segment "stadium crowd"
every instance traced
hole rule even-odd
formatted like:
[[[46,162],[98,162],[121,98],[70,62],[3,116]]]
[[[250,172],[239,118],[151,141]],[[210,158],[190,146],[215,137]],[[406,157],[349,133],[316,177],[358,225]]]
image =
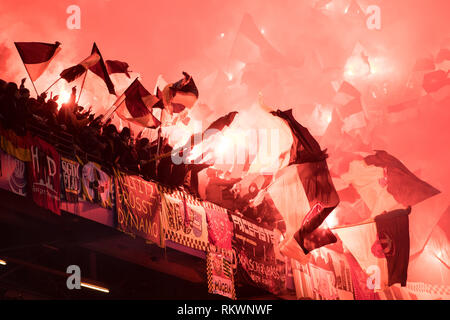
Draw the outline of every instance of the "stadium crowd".
[[[101,161],[104,165],[109,166],[113,165],[121,169],[139,174],[146,179],[160,181],[165,184],[172,185],[171,181],[179,183],[178,179],[165,178],[172,171],[164,166],[170,166],[170,161],[159,161],[160,179],[158,177],[155,158],[157,151],[157,141],[150,142],[148,138],[138,135],[134,140],[129,127],[124,127],[120,132],[110,119],[103,121],[103,115],[95,116],[90,107],[87,111],[76,103],[76,87],[73,88],[69,101],[58,108],[58,96],[48,97],[46,93],[42,93],[37,99],[30,96],[30,92],[25,86],[25,78],[19,86],[13,82],[6,82],[0,79],[0,124],[5,129],[11,129],[19,136],[24,136],[29,125],[36,125],[44,128],[50,133],[56,134],[67,133],[73,136],[75,144],[75,151],[82,151]],[[170,152],[171,148],[167,145],[165,140],[161,138],[161,151]]]
[[[68,134],[72,136],[74,144],[73,149],[75,155],[86,154],[97,161],[104,167],[110,169],[114,167],[129,173],[139,175],[146,180],[152,180],[170,187],[180,187],[194,195],[200,197],[198,190],[198,172],[206,168],[205,166],[174,164],[170,156],[162,157],[156,161],[158,150],[158,140],[151,141],[140,134],[134,139],[130,127],[124,127],[120,132],[110,119],[104,120],[104,115],[95,115],[90,108],[86,109],[76,103],[77,89],[73,87],[70,99],[59,108],[58,102],[59,96],[49,96],[44,92],[36,98],[30,97],[30,91],[25,86],[26,79],[22,80],[20,86],[13,82],[7,82],[0,79],[0,124],[2,128],[12,130],[19,136],[26,136],[29,126],[37,126],[54,135]],[[235,212],[241,212],[246,216],[250,217],[265,225],[273,225],[273,206],[264,201],[258,206],[252,207],[247,196],[242,197],[232,187],[241,179],[221,179],[215,170],[208,169],[207,173],[209,182],[206,186],[206,200],[213,202]],[[163,155],[171,154],[172,149],[166,139],[160,138],[159,153]]]

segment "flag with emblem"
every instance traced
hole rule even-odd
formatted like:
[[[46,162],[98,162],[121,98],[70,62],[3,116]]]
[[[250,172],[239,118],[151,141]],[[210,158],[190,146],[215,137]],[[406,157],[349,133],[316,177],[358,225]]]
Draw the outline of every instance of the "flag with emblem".
[[[409,216],[411,212],[411,206],[406,209],[398,209],[383,213],[375,217],[374,222],[334,229],[345,246],[355,258],[368,277],[366,282],[371,284],[373,289],[381,289],[399,282],[402,286],[406,285],[410,251]]]

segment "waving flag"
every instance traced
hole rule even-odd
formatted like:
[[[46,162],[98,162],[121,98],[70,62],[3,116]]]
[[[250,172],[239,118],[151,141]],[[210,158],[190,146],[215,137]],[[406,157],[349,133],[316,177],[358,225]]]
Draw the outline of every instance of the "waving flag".
[[[374,273],[374,267],[379,267],[379,283],[373,283],[374,289],[383,289],[384,287],[399,283],[404,287],[406,284],[410,250],[409,219],[411,208],[399,209],[384,213],[375,217],[375,224],[374,222],[354,226],[336,229],[335,230],[344,245],[352,254],[366,274]]]
[[[397,159],[389,154],[385,151],[377,151],[374,155],[367,156],[363,161],[356,160],[350,163],[349,171],[341,176],[345,181],[353,185],[372,213],[372,217],[384,211],[396,209],[410,205],[413,206],[441,192],[418,178],[411,172]]]
[[[271,194],[272,198],[281,196],[288,192],[294,192],[305,195],[296,201],[289,198],[288,208],[278,208],[275,199],[273,199],[275,205],[283,216],[283,210],[287,216],[284,217],[286,225],[290,224],[288,215],[298,216],[293,219],[298,222],[290,226],[296,228],[295,233],[291,235],[298,243],[306,255],[310,251],[330,243],[336,242],[336,238],[326,227],[319,229],[326,218],[334,209],[339,204],[339,198],[332,181],[326,161],[327,156],[326,150],[322,151],[319,144],[305,127],[296,121],[292,114],[292,109],[287,111],[273,111],[272,115],[277,116],[284,120],[291,130],[294,140],[291,148],[289,165],[295,164],[296,172],[291,174],[289,181],[283,182],[281,189],[276,191],[273,186]],[[301,219],[300,226],[297,219]]]
[[[129,78],[130,78],[129,69],[128,71],[129,66],[128,63],[116,60],[105,60],[107,68],[109,74],[119,73],[123,73]]]
[[[85,73],[88,69],[94,66],[99,62],[101,58],[98,52],[93,52],[93,53],[77,65],[68,68],[64,70],[60,73],[60,77],[64,79],[69,83],[75,80]]]
[[[60,42],[55,42],[54,44],[35,42],[14,42],[15,45],[19,54],[32,81],[36,81],[43,73],[46,69],[52,60],[60,50]]]
[[[132,122],[138,125],[149,128],[156,128],[160,125],[160,121],[153,116],[152,111],[153,106],[159,102],[159,99],[155,96],[149,93],[141,83],[136,79],[125,91],[118,99],[114,105],[115,111],[121,119]]]
[[[325,151],[322,151],[318,143],[306,128],[296,121],[292,113],[292,109],[285,111],[281,111],[279,110],[271,112],[273,115],[278,117],[284,120],[284,121],[289,127],[291,129],[294,140],[291,150],[290,156],[290,160],[289,164],[296,164],[308,162],[321,161],[326,159],[327,155]]]
[[[401,209],[392,211],[375,217],[378,239],[387,261],[388,273],[388,285],[390,286],[396,283],[400,283],[402,286],[406,286],[408,265],[409,264],[410,246],[409,224],[409,220],[408,216],[411,211],[411,206],[406,209]]]
[[[114,86],[109,76],[109,74],[107,68],[100,52],[96,44],[94,42],[91,54],[96,54],[99,56],[99,60],[93,65],[88,67],[90,71],[91,71],[101,78],[105,83],[107,87],[110,94],[112,94],[116,95],[115,91]]]
[[[182,112],[185,108],[189,109],[193,107],[199,96],[198,90],[195,84],[193,79],[190,75],[183,71],[184,78],[174,83],[168,85],[161,91],[157,87],[157,94],[159,98],[163,101],[164,105],[168,110],[170,114]]]
[[[411,254],[414,254],[422,250],[430,234],[449,204],[449,198],[447,194],[441,192],[417,177],[412,173],[397,159],[384,151],[378,151],[373,155],[368,156],[363,160],[356,160],[350,163],[349,171],[340,177],[357,191],[369,210],[372,218],[384,212],[402,208],[412,205],[412,212],[409,218],[411,235]]]
[[[217,119],[212,123],[209,126],[205,131],[208,130],[213,130],[213,129],[222,131],[226,126],[230,126],[233,121],[235,117],[238,113],[237,111],[232,111],[234,112],[229,112],[228,114]]]
[[[381,150],[377,150],[374,155],[367,156],[364,160],[366,164],[378,167],[385,168],[385,177],[387,185],[387,191],[400,203],[404,206],[412,206],[441,192],[425,182],[419,179],[410,171],[406,167],[403,163],[385,151]]]

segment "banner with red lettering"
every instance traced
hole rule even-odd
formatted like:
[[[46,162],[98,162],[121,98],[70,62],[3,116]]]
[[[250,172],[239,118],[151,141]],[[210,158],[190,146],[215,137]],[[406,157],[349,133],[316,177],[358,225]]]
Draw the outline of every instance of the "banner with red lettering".
[[[32,197],[35,203],[40,206],[46,208],[59,215],[60,215],[60,156],[54,147],[36,136],[28,136],[31,154],[31,161],[29,164],[29,181],[31,185]]]
[[[118,224],[119,230],[133,235],[138,236],[157,244],[161,247],[163,246],[160,218],[161,212],[160,202],[161,200],[157,185],[155,183],[144,180],[140,177],[127,175],[119,171],[115,171],[116,199],[116,205],[118,216]]]
[[[0,150],[0,188],[14,193],[22,196],[26,196],[27,179],[25,172],[25,163],[6,153]]]

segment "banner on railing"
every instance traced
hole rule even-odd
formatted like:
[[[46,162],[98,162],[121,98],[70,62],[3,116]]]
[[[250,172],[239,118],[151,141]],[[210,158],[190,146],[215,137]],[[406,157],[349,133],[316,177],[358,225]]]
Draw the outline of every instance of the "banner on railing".
[[[276,258],[275,251],[275,235],[273,231],[260,227],[253,221],[242,216],[231,214],[234,226],[234,249],[236,253],[239,268],[238,270],[242,269],[241,275],[243,280],[263,289],[275,294],[280,294],[285,288],[285,281],[286,277],[285,268],[285,263]]]
[[[165,239],[172,241],[197,250],[207,251],[208,247],[208,232],[205,211],[200,201],[198,201],[191,196],[183,192],[162,187],[160,187],[162,201],[162,224]]]
[[[26,137],[22,137],[18,136],[11,130],[5,130],[2,128],[0,128],[0,148],[6,153],[24,162],[27,162],[31,160],[30,150],[28,147],[28,142]]]
[[[26,196],[27,179],[25,172],[25,163],[6,153],[0,150],[0,188],[5,190],[10,191],[18,195]]]
[[[81,179],[83,199],[99,205],[104,208],[111,209],[113,205],[112,199],[113,189],[113,183],[112,178],[108,174],[101,170],[101,166],[99,164],[92,162],[87,162],[82,168],[82,174]]]
[[[89,176],[87,175],[82,183],[81,170],[82,165],[73,159],[61,158],[61,200],[60,209],[76,215],[105,225],[111,227],[115,228],[115,214],[113,206],[105,206],[100,195],[102,193],[110,193],[102,197],[105,199],[114,199],[114,189],[107,184],[100,182],[89,183]],[[82,190],[82,184],[87,190],[97,188],[97,202],[95,197],[86,196]],[[112,179],[105,172],[96,174],[104,177],[102,178],[112,184]],[[93,164],[96,168],[102,172],[99,167]],[[92,169],[91,164],[87,167]],[[113,200],[108,200],[112,202]]]
[[[353,300],[354,296],[353,281],[350,266],[344,253],[329,249],[329,248],[322,247],[311,252],[311,256],[308,263],[302,264],[295,260],[292,260],[296,291],[298,299],[303,298],[307,298],[317,300]]]
[[[133,176],[127,175],[117,170],[115,173],[116,197],[116,205],[118,217],[118,226],[121,231],[138,236],[157,244],[162,247],[163,246],[160,216],[161,216],[160,195],[156,184],[145,180],[137,176]]]
[[[70,203],[77,203],[79,196],[81,188],[80,169],[80,164],[76,161],[72,160],[62,157],[61,160],[61,164],[62,188],[61,192],[62,196],[61,198],[66,201]]]
[[[221,250],[223,249],[215,250],[215,246],[210,246],[210,250],[207,255],[207,260],[208,292],[214,294],[222,295],[231,299],[236,299],[235,292],[233,262],[234,264],[233,251],[231,250]]]
[[[29,136],[29,142],[31,154],[31,161],[29,164],[29,174],[33,199],[36,204],[50,210],[60,216],[60,156],[54,147],[41,139],[37,137]]]
[[[232,250],[233,224],[230,220],[227,210],[214,204],[207,202],[202,202],[206,215],[207,219],[208,233],[208,240],[210,244],[221,249]]]

